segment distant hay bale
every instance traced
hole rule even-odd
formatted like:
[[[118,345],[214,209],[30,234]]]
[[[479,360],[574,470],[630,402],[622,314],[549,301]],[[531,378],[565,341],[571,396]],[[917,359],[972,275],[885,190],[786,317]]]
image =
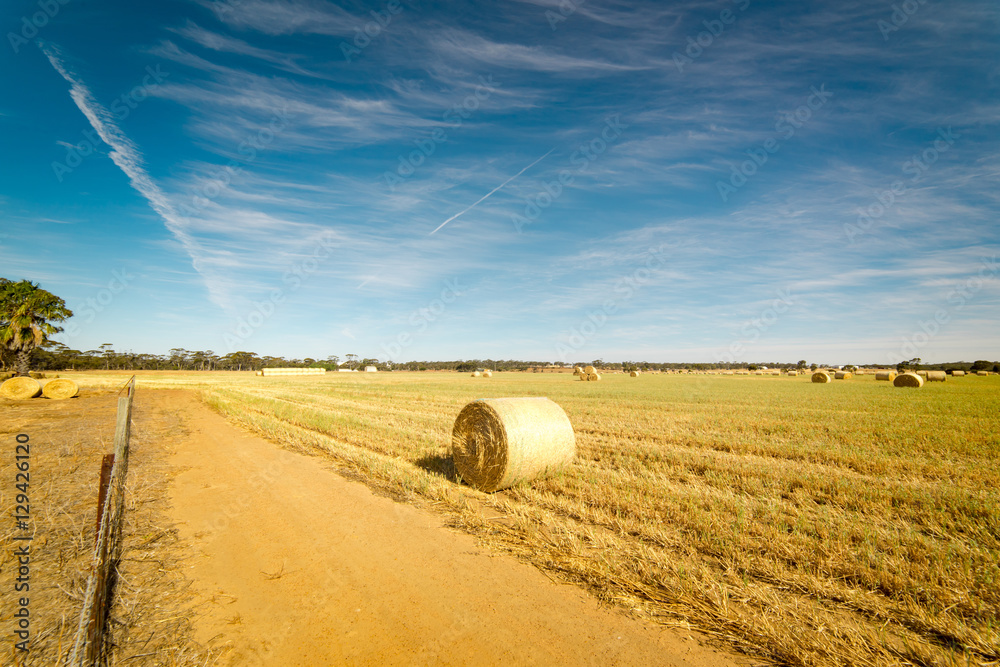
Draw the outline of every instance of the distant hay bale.
[[[812,383],[828,383],[832,381],[831,376],[827,372],[823,371],[816,371],[812,376]]]
[[[15,400],[24,400],[36,397],[40,395],[42,391],[41,384],[35,379],[28,377],[14,377],[5,381],[0,387],[0,397]]]
[[[919,370],[915,373],[919,376],[926,379],[928,374],[928,371],[923,370]]]
[[[966,372],[963,370],[955,370],[951,373],[954,377],[958,377],[965,376]]]
[[[775,370],[771,371],[771,373],[772,376],[779,376],[781,375],[781,371],[779,370]]]
[[[49,381],[42,386],[42,395],[47,398],[51,399],[60,400],[76,397],[79,393],[79,387],[75,382],[69,379],[63,378]]]
[[[897,374],[893,371],[877,371],[875,374],[876,381],[893,381]]]
[[[789,376],[796,376],[798,375],[797,371],[791,370],[789,371],[787,371],[786,375]]]
[[[988,376],[989,374],[989,372],[988,371],[980,370],[981,371],[976,371],[976,375],[979,376]]]
[[[487,370],[488,371],[486,371],[482,373],[483,377],[492,377],[492,372]]]
[[[631,371],[630,373],[630,377],[637,377],[639,376],[639,372],[637,371]]]
[[[481,491],[492,492],[533,480],[571,463],[576,451],[575,435],[567,415],[559,405],[544,397],[515,398],[479,399],[468,404],[462,409],[455,422],[452,437],[452,453],[456,468],[463,480]]]
[[[300,368],[293,367],[289,368],[265,368],[257,373],[261,376],[269,377],[276,376],[292,376],[315,375],[322,375],[326,373],[325,368]]]
[[[943,371],[928,371],[926,377],[926,381],[931,382],[945,382],[947,378],[947,374]]]
[[[584,367],[583,372],[588,375],[593,374],[597,371],[596,370],[594,366],[588,366]]]
[[[919,388],[923,386],[924,382],[924,378],[912,372],[908,372],[897,375],[893,382],[893,386],[898,387],[906,387]]]
[[[834,378],[842,380],[851,379],[853,373],[845,371],[836,371]]]
[[[478,371],[474,371],[471,375],[471,377],[480,377],[481,375],[482,374]]]
[[[587,380],[590,381],[598,381],[601,379],[601,375],[595,372],[596,373],[591,373],[587,375]]]

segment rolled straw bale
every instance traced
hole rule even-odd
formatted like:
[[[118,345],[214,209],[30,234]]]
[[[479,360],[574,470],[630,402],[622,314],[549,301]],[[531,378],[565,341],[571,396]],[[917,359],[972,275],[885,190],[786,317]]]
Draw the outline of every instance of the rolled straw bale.
[[[787,371],[787,376],[796,376],[799,374],[795,371]]]
[[[923,386],[924,382],[924,378],[912,372],[908,372],[897,375],[893,382],[893,387],[906,387],[919,388]]]
[[[50,380],[44,384],[42,388],[42,393],[44,397],[57,400],[67,399],[78,396],[79,390],[78,385],[73,381],[66,378]]]
[[[595,372],[596,373],[592,373],[588,374],[587,379],[589,381],[598,381],[601,379],[601,375]]]
[[[488,371],[483,372],[483,377],[492,377],[492,372],[487,370]]]
[[[981,371],[976,371],[976,375],[979,376],[988,376],[989,374],[989,372],[988,371],[980,370]]]
[[[943,371],[928,371],[926,378],[926,381],[931,382],[946,382],[947,374]]]
[[[481,375],[482,374],[478,371],[474,371],[471,375],[471,377],[480,377]]]
[[[630,377],[638,377],[639,375],[640,374],[636,371],[631,371],[630,373]]]
[[[953,376],[958,377],[965,376],[966,372],[963,370],[954,370],[952,373]]]
[[[771,375],[774,376],[779,376],[781,375],[781,371],[779,370],[773,370],[775,371],[771,371]]]
[[[877,371],[875,374],[876,381],[893,381],[897,374],[893,371]]]
[[[24,400],[36,397],[40,395],[42,390],[41,384],[35,379],[28,377],[14,377],[5,381],[0,387],[0,397],[15,400]]]
[[[839,371],[835,373],[835,379],[851,379],[853,373],[845,371]]]
[[[827,372],[823,371],[818,371],[812,375],[812,383],[828,383],[832,381],[831,376]]]
[[[926,379],[928,374],[928,371],[922,370],[918,370],[916,373],[917,375]]]
[[[455,422],[452,437],[452,452],[455,465],[463,480],[481,491],[492,492],[535,479],[570,463],[576,452],[575,436],[568,417],[559,405],[544,397],[480,399],[468,404],[462,409]]]
[[[583,370],[584,373],[588,375],[593,374],[597,371],[596,370],[594,366],[586,366]]]

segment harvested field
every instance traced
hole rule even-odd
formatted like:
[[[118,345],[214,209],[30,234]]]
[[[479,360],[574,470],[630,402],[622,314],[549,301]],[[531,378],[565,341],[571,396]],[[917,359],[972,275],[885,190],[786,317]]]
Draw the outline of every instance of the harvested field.
[[[772,379],[707,375],[653,375],[639,385],[624,375],[611,375],[585,393],[556,375],[503,373],[487,384],[461,382],[461,374],[382,373],[255,382],[251,374],[140,375],[140,384],[200,388],[207,402],[233,421],[291,448],[306,448],[356,472],[373,488],[432,507],[491,547],[514,554],[633,613],[670,624],[689,623],[757,658],[788,664],[992,664],[1000,658],[1000,496],[992,483],[1000,472],[1000,379],[992,377],[973,383],[932,383],[918,392],[901,391],[869,375],[819,388],[807,376]],[[449,453],[452,422],[470,399],[513,396],[548,396],[566,411],[577,435],[578,459],[558,476],[490,495],[457,484]],[[82,386],[113,380],[73,375]]]

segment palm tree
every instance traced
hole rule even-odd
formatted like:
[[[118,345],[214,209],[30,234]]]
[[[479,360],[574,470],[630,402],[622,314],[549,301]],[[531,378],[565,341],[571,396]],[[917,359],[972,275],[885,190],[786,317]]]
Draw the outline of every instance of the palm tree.
[[[27,376],[30,368],[30,356],[33,349],[46,341],[47,336],[61,332],[62,328],[50,323],[65,320],[73,314],[66,306],[64,300],[40,288],[38,284],[25,280],[15,282],[0,278],[0,344],[16,356],[17,376]]]

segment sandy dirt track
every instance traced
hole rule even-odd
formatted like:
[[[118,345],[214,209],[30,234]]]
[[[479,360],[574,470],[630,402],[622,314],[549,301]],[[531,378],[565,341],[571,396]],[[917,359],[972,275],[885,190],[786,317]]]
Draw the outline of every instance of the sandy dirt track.
[[[182,541],[192,544],[195,554],[184,567],[205,612],[194,621],[198,640],[206,645],[231,647],[223,663],[235,665],[736,665],[747,661],[704,646],[687,632],[637,621],[603,606],[577,587],[555,584],[538,570],[511,557],[489,553],[470,536],[448,529],[434,513],[375,495],[365,486],[339,475],[330,461],[291,452],[236,428],[201,403],[191,391],[144,390],[137,394],[136,420],[172,421],[177,427],[165,444],[175,476],[171,486],[172,518],[178,524]]]

